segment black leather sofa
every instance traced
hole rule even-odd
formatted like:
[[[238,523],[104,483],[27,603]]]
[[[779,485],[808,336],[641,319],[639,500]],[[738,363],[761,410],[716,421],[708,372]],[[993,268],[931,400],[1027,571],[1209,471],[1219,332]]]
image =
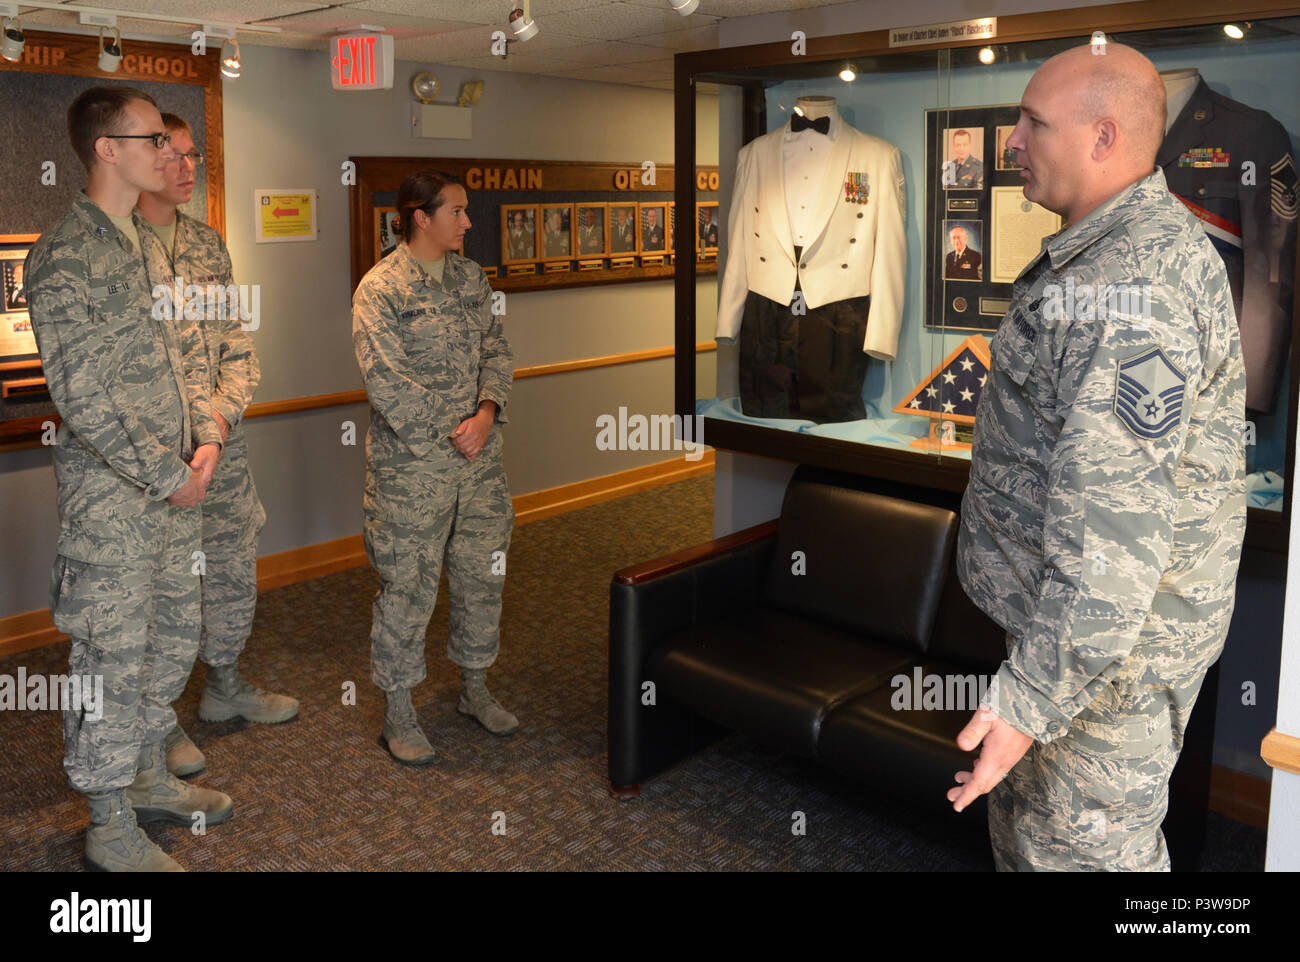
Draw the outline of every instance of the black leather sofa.
[[[978,676],[990,679],[1005,656],[1005,633],[971,603],[957,581],[954,564],[960,495],[800,466],[788,486],[779,519],[615,574],[611,588],[608,739],[610,789],[617,798],[634,797],[642,782],[730,731],[741,731],[771,748],[810,758],[959,826],[987,832],[984,800],[957,816],[944,796],[956,771],[970,769],[973,756],[959,751],[954,740],[977,706]],[[1203,840],[1213,719],[1193,727],[1171,789],[1184,821],[1165,827],[1171,852],[1184,868],[1195,863]],[[921,700],[909,710],[897,708],[902,675],[914,691],[918,671],[923,680],[938,675],[968,702],[936,711]],[[1213,706],[1213,685],[1201,695]]]

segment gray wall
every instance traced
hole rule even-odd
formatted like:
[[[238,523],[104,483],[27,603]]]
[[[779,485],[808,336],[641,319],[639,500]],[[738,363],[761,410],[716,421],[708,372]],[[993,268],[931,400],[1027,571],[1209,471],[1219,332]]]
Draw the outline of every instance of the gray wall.
[[[239,284],[261,284],[261,326],[254,336],[264,372],[256,402],[353,390],[362,387],[351,347],[348,189],[342,185],[340,166],[349,156],[460,156],[558,160],[673,162],[672,95],[669,91],[400,62],[393,90],[365,93],[332,91],[325,53],[248,45],[243,48],[244,77],[224,85],[227,238]],[[672,361],[662,360],[519,381],[505,432],[507,474],[515,495],[669,459],[676,453],[597,451],[595,417],[621,407],[647,414],[672,411]],[[269,515],[260,551],[267,554],[359,533],[367,406],[356,405],[246,422],[254,475]],[[508,295],[505,325],[519,367],[673,344],[673,289],[670,281]],[[6,507],[0,558],[0,617],[44,607],[57,523],[49,451],[35,450],[0,454],[0,503]],[[485,79],[488,85],[474,113],[474,139],[467,141],[424,140],[410,136],[411,75],[433,67],[453,100],[464,80]],[[265,187],[317,189],[319,238],[316,243],[254,244],[252,190]],[[713,337],[717,284],[710,276],[699,283],[699,340]],[[700,129],[717,129],[716,97],[700,98]],[[344,420],[356,423],[357,446],[340,444]],[[701,362],[701,384],[712,393],[712,355]],[[700,164],[717,164],[717,153],[700,153]]]

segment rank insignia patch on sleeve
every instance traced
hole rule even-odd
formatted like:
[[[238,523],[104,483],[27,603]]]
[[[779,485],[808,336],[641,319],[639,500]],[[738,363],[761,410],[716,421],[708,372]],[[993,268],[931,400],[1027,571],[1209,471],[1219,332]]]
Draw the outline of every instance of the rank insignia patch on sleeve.
[[[1270,174],[1271,204],[1273,212],[1279,217],[1285,220],[1296,220],[1299,206],[1297,195],[1297,175],[1292,155],[1288,152],[1271,167]]]
[[[1185,392],[1186,378],[1160,349],[1156,348],[1120,363],[1117,373],[1114,406],[1115,414],[1136,437],[1151,440],[1162,438],[1176,427],[1180,421]]]

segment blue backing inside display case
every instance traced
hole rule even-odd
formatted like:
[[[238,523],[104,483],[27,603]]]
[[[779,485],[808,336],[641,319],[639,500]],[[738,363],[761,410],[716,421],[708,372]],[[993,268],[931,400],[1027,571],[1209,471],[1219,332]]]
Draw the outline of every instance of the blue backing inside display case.
[[[836,78],[784,82],[765,89],[767,130],[787,124],[798,97],[832,96],[845,123],[890,142],[900,150],[908,192],[905,214],[908,261],[903,318],[896,361],[870,361],[863,391],[868,420],[835,424],[753,418],[741,414],[738,398],[703,399],[696,406],[700,414],[820,436],[903,449],[930,429],[927,418],[894,414],[891,410],[973,332],[965,329],[936,330],[925,326],[925,243],[933,243],[924,226],[926,178],[925,111],[1018,103],[1027,82],[1050,53],[1030,60],[940,69],[861,74],[850,84]],[[1151,47],[1144,39],[1161,37],[1159,33],[1116,36],[1111,39],[1138,47],[1162,71],[1196,67],[1212,91],[1271,114],[1288,131],[1294,155],[1300,152],[1300,37],[1178,46]],[[1255,417],[1255,446],[1247,448],[1251,506],[1282,510],[1279,479],[1285,468],[1290,375],[1289,363],[1282,374],[1275,412]],[[945,456],[970,458],[968,452],[946,449]],[[985,145],[986,163],[991,163],[991,145]],[[1012,54],[1032,44],[1011,46]]]

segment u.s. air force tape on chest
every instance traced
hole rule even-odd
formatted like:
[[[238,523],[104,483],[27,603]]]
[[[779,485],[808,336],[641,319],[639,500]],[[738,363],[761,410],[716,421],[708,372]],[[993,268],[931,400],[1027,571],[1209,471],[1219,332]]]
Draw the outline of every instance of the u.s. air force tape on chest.
[[[1162,438],[1177,426],[1180,421],[1187,379],[1159,348],[1154,348],[1120,363],[1117,370],[1113,409],[1117,416],[1136,437],[1151,440]]]

